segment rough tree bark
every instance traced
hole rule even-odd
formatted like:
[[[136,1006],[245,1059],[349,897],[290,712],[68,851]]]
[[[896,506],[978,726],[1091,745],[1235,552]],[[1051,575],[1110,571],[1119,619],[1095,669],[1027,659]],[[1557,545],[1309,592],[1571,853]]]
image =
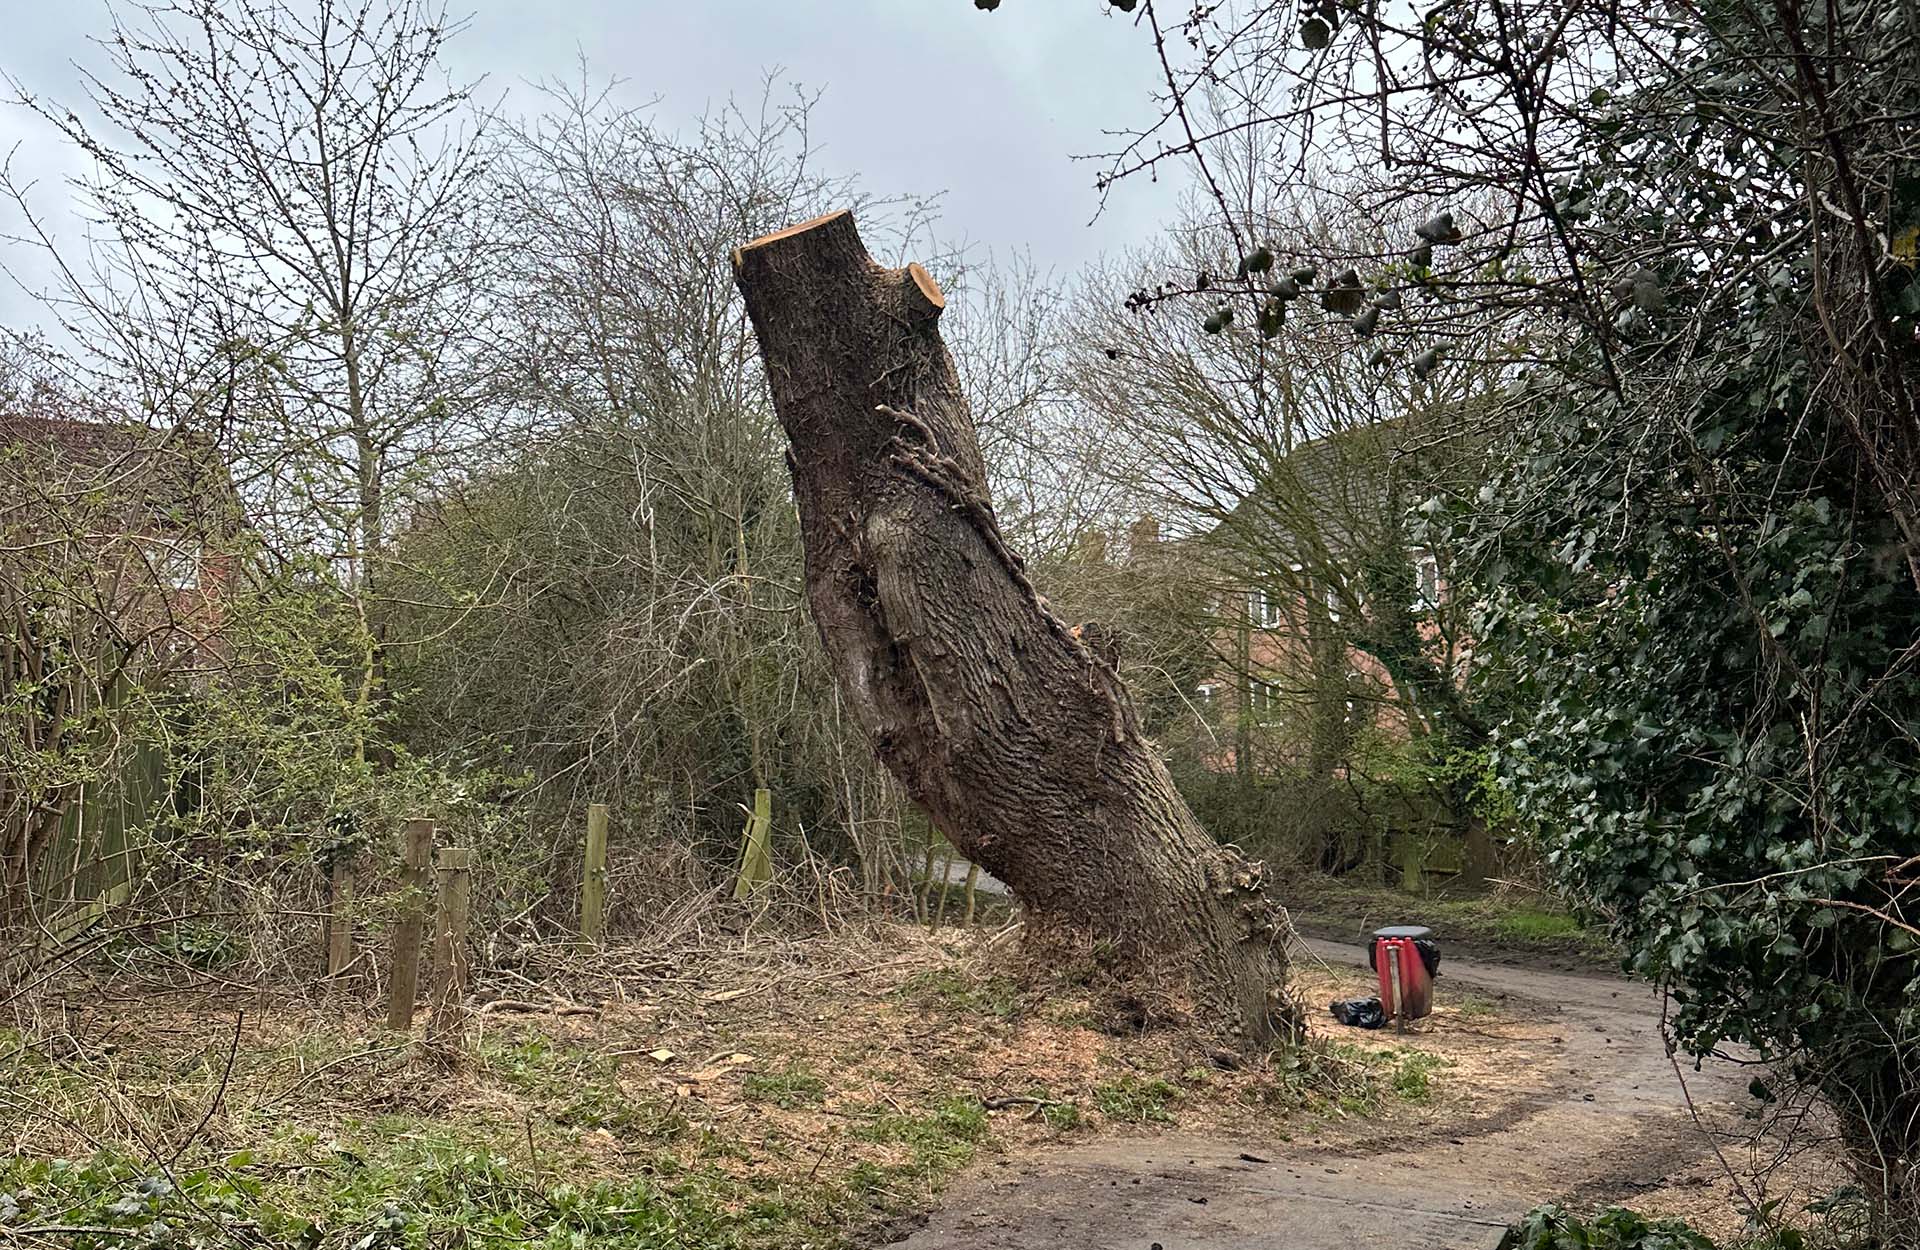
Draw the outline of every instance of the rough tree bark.
[[[789,459],[802,526],[807,597],[841,688],[881,760],[967,857],[1007,883],[1035,921],[1090,936],[1145,984],[1167,987],[1209,1021],[1262,1043],[1291,1030],[1295,1018],[1284,992],[1286,914],[1264,892],[1262,867],[1215,843],[1194,820],[1140,726],[1097,626],[1070,627],[1051,612],[997,529],[972,418],[936,325],[945,299],[922,267],[882,268],[867,255],[850,212],[839,212],[760,238],[733,253],[734,270],[759,340],[776,409],[791,443]]]

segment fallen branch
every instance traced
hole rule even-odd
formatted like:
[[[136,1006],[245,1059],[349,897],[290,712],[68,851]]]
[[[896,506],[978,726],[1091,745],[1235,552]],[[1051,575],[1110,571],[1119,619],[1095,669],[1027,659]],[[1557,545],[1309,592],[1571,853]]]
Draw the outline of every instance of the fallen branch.
[[[168,1163],[169,1168],[176,1166],[194,1140],[205,1128],[224,1099],[237,1056],[237,1050],[242,1034],[245,1015],[244,1011],[237,1012],[234,1030],[218,1087],[201,1117],[194,1127],[182,1140]]]
[[[598,1015],[603,1008],[563,1002],[557,999],[545,1004],[523,1000],[497,999],[480,1005],[478,1012],[483,1014],[498,1010],[503,1011],[565,1016]]]

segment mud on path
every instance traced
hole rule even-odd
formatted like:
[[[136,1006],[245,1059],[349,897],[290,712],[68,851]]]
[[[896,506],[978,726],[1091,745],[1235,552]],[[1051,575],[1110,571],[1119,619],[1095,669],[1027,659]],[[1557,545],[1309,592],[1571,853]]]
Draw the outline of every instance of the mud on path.
[[[1448,959],[1442,966],[1441,995],[1461,985],[1508,1000],[1508,1010],[1548,1012],[1556,1030],[1546,1046],[1518,1046],[1511,1063],[1536,1079],[1458,1122],[1394,1129],[1344,1123],[1313,1138],[1286,1142],[1176,1137],[1105,1139],[1036,1159],[1009,1160],[959,1183],[926,1225],[897,1243],[904,1250],[1109,1250],[1113,1248],[1184,1250],[1341,1250],[1363,1245],[1405,1250],[1475,1250],[1496,1245],[1507,1222],[1541,1201],[1619,1202],[1683,1215],[1714,1211],[1724,1222],[1736,1202],[1720,1154],[1740,1173],[1753,1160],[1748,1071],[1729,1061],[1684,1068],[1684,1089],[1661,1039],[1659,998],[1651,988],[1623,980]],[[1307,956],[1340,968],[1362,958],[1352,944],[1307,939]]]

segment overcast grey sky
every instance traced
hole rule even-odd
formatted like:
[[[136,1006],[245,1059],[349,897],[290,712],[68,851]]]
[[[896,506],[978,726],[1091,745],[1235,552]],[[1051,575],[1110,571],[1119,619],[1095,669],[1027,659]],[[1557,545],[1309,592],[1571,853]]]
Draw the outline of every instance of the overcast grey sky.
[[[1151,42],[1122,15],[1104,12],[1097,0],[1007,0],[996,13],[977,12],[970,0],[467,0],[453,11],[471,10],[472,24],[451,50],[455,78],[487,77],[490,91],[526,100],[525,80],[577,77],[581,54],[593,75],[622,77],[631,103],[660,100],[656,115],[675,124],[732,95],[757,98],[765,72],[824,92],[813,122],[824,168],[858,174],[874,194],[945,192],[942,235],[1001,253],[1030,250],[1039,265],[1068,273],[1099,254],[1144,239],[1167,214],[1174,189],[1142,180],[1121,186],[1097,222],[1096,164],[1070,158],[1108,146],[1101,132],[1149,117],[1156,73]],[[35,94],[78,103],[76,64],[101,67],[105,58],[89,40],[106,30],[105,0],[0,0],[0,67]],[[0,152],[11,151],[14,171],[40,180],[33,202],[71,240],[77,233],[60,178],[76,169],[75,156],[23,109],[0,108]],[[39,320],[33,304],[7,283],[0,291],[0,321],[18,326]],[[8,265],[35,273],[35,259],[9,246]],[[0,230],[17,223],[0,214]]]

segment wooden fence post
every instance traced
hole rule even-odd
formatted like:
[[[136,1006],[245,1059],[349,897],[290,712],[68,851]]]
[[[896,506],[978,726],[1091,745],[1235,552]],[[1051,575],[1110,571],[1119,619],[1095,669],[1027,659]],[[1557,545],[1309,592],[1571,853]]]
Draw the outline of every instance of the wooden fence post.
[[[411,1027],[418,982],[427,902],[428,866],[435,825],[428,819],[411,819],[405,825],[402,842],[401,889],[409,892],[394,930],[388,1025],[392,1029],[404,1031]]]
[[[351,856],[343,853],[332,865],[328,947],[326,968],[328,977],[339,977],[353,960],[352,906],[355,884],[354,868]]]
[[[950,887],[955,853],[952,843],[948,840],[945,854],[941,864],[939,884],[940,893],[937,909],[929,926],[930,932],[944,925],[944,918],[947,910],[950,893]]]
[[[736,901],[747,900],[768,885],[772,878],[771,841],[771,805],[770,790],[757,787],[754,796],[754,807],[743,832],[742,854],[734,894]]]
[[[608,838],[608,806],[602,802],[589,805],[588,813],[581,902],[580,929],[582,938],[596,943],[603,938],[606,889],[606,857]]]
[[[472,851],[468,848],[444,847],[438,850],[436,858],[438,881],[436,917],[434,926],[431,1036],[438,1038],[458,1035],[467,985],[467,942],[470,912]]]

